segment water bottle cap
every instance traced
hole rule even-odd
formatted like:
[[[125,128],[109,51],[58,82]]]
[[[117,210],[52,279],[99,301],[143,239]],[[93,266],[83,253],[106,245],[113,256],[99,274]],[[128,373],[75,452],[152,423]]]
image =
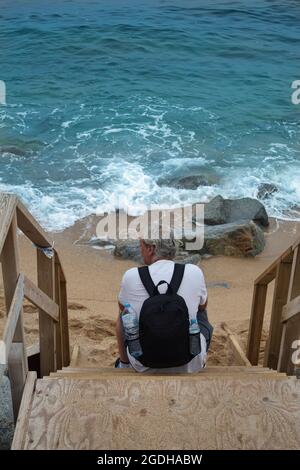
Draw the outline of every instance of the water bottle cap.
[[[131,306],[130,305],[129,303],[124,303],[124,307],[126,308]]]

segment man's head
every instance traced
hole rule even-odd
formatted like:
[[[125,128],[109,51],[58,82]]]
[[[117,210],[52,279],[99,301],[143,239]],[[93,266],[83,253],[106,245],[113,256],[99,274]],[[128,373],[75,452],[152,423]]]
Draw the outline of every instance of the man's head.
[[[175,257],[177,249],[175,241],[173,237],[169,239],[162,239],[164,238],[156,239],[143,239],[140,241],[141,253],[143,259],[146,265],[149,265],[156,261],[160,259],[167,259],[171,260]]]

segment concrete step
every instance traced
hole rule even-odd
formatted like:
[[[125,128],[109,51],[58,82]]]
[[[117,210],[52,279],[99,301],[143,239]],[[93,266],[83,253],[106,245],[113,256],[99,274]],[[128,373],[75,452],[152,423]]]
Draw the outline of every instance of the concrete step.
[[[175,450],[202,449],[298,449],[300,440],[300,381],[294,378],[266,373],[248,373],[241,371],[230,374],[209,374],[161,376],[137,374],[115,374],[114,377],[104,374],[96,380],[69,378],[64,376],[41,379],[37,381],[34,395],[30,405],[24,444],[24,449],[171,449]]]

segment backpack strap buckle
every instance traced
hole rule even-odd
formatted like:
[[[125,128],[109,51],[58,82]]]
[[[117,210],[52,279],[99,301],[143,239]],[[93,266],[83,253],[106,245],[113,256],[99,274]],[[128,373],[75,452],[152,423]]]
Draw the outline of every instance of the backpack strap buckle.
[[[172,294],[177,293],[178,290],[182,281],[185,269],[185,264],[174,263],[174,271],[170,283],[166,282],[167,281],[161,280],[156,286],[151,277],[148,266],[139,267],[138,270],[140,278],[142,282],[150,297],[159,294],[158,287],[163,284],[166,283],[168,286],[167,294]]]

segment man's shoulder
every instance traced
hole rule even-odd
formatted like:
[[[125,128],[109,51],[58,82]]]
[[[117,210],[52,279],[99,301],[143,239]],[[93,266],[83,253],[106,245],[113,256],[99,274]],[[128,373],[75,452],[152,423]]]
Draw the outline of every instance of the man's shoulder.
[[[200,267],[194,264],[188,263],[186,263],[185,268],[185,273],[189,275],[198,276],[203,276],[203,273]]]
[[[129,269],[124,273],[122,281],[123,285],[125,283],[130,283],[134,281],[135,282],[137,278],[139,278],[138,272],[138,268],[136,267],[134,267]]]

